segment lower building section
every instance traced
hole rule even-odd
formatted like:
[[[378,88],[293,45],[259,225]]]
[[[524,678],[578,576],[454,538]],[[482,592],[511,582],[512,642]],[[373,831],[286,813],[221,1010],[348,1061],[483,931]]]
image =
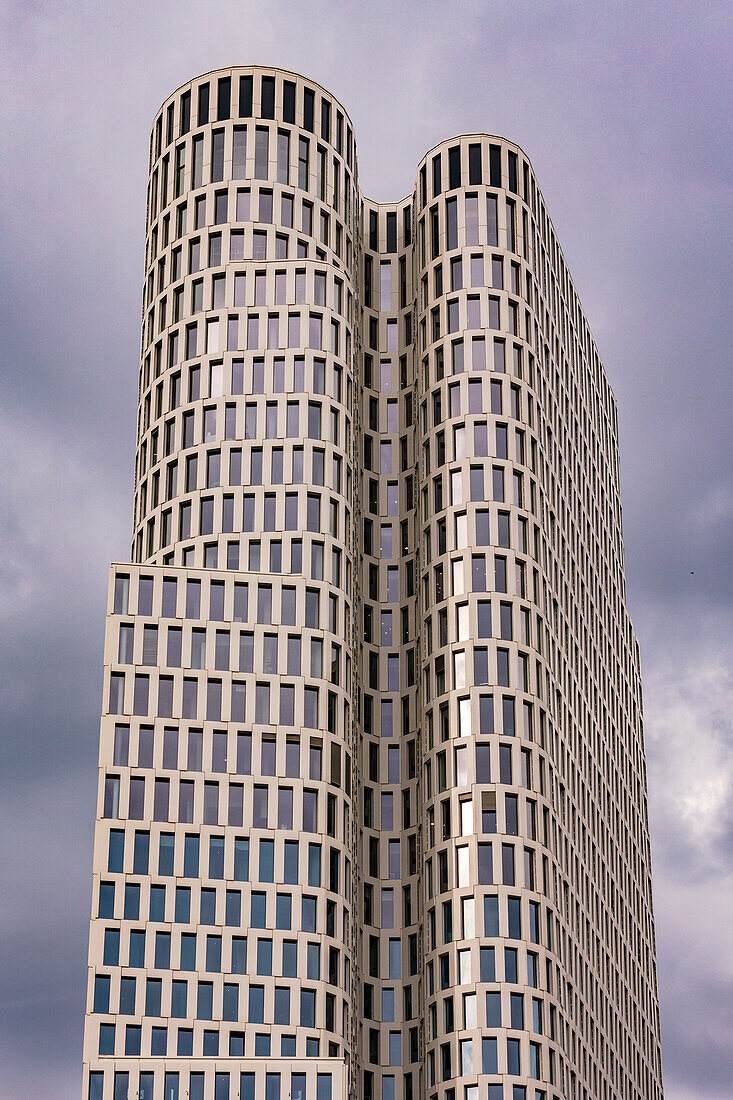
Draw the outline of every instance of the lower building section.
[[[112,569],[106,647],[85,1046],[86,1096],[111,1100],[272,1097],[284,1096],[327,1100],[343,1097],[352,1044],[353,830],[350,709],[342,687],[346,678],[344,649],[328,628],[339,624],[321,616],[324,594],[293,575],[279,583],[245,574],[122,565]],[[264,1072],[271,1059],[287,1061],[288,1073]],[[253,1071],[238,1068],[241,1059],[263,1059]],[[344,609],[329,602],[329,616]]]

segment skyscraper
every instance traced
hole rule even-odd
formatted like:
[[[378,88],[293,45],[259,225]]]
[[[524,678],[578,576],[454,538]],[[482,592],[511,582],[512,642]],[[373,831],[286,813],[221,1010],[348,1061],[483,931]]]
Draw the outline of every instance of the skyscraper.
[[[397,204],[373,204],[359,191],[354,131],[345,109],[315,82],[274,68],[248,67],[211,72],[178,89],[157,112],[151,138],[132,559],[110,570],[84,1062],[84,1100],[606,1100],[662,1097],[638,649],[626,610],[614,400],[527,156],[506,139],[474,133],[443,142],[422,158],[413,191]]]

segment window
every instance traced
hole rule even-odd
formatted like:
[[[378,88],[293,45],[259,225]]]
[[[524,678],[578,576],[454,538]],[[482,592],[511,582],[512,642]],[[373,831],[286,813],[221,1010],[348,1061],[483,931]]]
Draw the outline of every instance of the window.
[[[307,191],[309,186],[309,140],[300,136],[298,146],[298,187]]]
[[[262,179],[268,179],[269,136],[269,129],[265,127],[256,127],[255,134],[255,178]]]
[[[458,226],[457,199],[453,198],[446,201],[446,247],[449,249],[457,248],[458,244]]]

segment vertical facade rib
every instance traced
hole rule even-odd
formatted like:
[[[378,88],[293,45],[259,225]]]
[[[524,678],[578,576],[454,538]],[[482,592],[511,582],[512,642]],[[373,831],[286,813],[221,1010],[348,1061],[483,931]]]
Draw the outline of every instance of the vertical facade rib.
[[[371,204],[359,192],[353,128],[344,109],[315,83],[277,69],[246,67],[209,73],[178,89],[156,115],[151,141],[132,562],[112,567],[109,592],[84,1063],[84,1100],[281,1100],[546,1100],[662,1096],[638,652],[625,604],[615,404],[530,166],[521,149],[503,139],[473,134],[439,144],[419,164],[414,192],[398,204]]]

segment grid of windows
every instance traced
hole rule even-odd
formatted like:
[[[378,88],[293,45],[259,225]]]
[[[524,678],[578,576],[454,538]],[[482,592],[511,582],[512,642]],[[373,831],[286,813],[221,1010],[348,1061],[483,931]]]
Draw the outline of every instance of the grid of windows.
[[[419,165],[414,193],[398,204],[371,204],[358,190],[355,140],[346,112],[318,85],[277,69],[244,68],[207,74],[178,90],[156,116],[151,142],[132,563],[112,568],[108,611],[85,1053],[85,1100],[282,1097],[315,1100],[558,1100],[565,1096],[662,1097],[644,780],[638,652],[625,607],[614,401],[532,171],[521,149],[477,134],[441,143]]]

